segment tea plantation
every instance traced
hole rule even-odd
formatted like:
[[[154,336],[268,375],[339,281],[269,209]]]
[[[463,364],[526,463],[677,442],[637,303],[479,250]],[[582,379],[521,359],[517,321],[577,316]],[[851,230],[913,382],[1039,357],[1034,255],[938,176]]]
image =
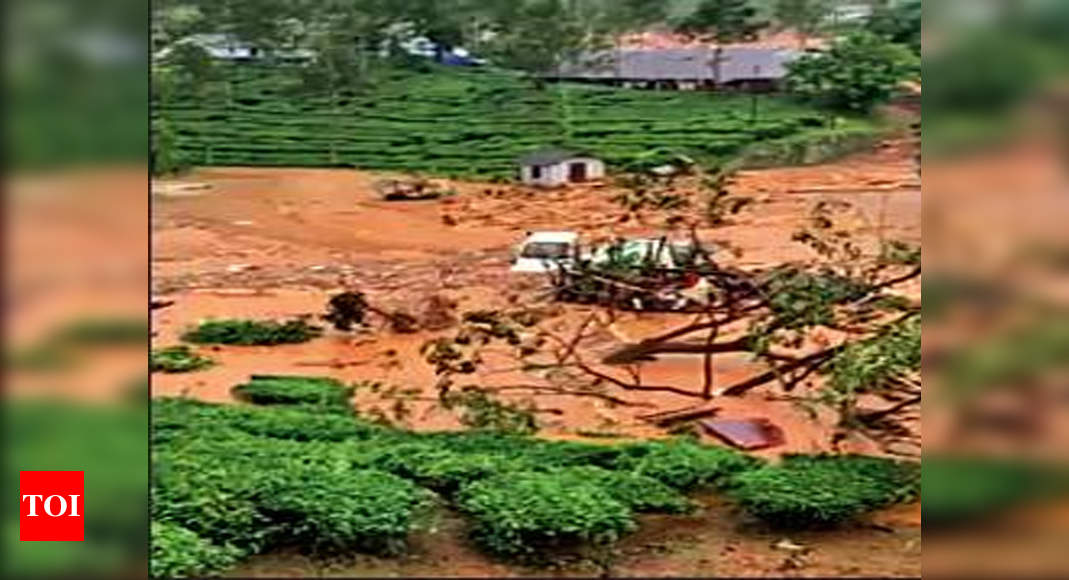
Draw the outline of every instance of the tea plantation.
[[[481,431],[417,433],[374,424],[346,410],[352,389],[332,380],[303,377],[259,376],[235,388],[246,399],[267,404],[214,405],[185,399],[155,399],[152,404],[152,567],[154,575],[208,575],[221,572],[246,556],[292,545],[318,556],[359,552],[392,555],[405,551],[410,533],[431,526],[439,510],[454,510],[470,520],[471,541],[492,556],[542,563],[563,549],[610,543],[639,527],[638,512],[687,513],[700,507],[685,494],[701,489],[720,490],[756,517],[787,527],[832,524],[919,493],[919,468],[882,459],[850,457],[793,457],[781,465],[771,465],[729,449],[677,440],[608,445],[553,441]],[[279,396],[290,388],[294,397]]]
[[[683,153],[705,162],[734,157],[751,144],[785,140],[796,142],[809,134],[828,135],[823,115],[779,96],[758,96],[757,116],[753,118],[751,96],[684,92],[617,89],[582,85],[550,86],[541,91],[515,74],[490,70],[432,69],[423,73],[403,68],[381,71],[364,88],[342,90],[334,97],[304,88],[298,70],[243,64],[224,70],[228,78],[156,95],[153,120],[156,131],[166,128],[181,160],[190,165],[276,166],[331,166],[410,171],[479,179],[511,179],[516,173],[515,158],[543,146],[564,146],[592,152],[617,167],[646,154]],[[871,120],[842,120],[835,133],[874,132]]]

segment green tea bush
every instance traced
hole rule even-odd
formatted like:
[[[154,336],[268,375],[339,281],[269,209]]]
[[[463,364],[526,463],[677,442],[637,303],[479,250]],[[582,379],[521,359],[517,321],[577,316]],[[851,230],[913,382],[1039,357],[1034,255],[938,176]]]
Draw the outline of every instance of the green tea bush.
[[[586,542],[610,543],[636,527],[631,511],[626,504],[595,483],[563,479],[552,473],[523,472],[508,474],[477,482],[463,489],[459,495],[459,507],[475,519],[473,537],[482,546],[493,553],[506,556],[529,557],[539,552]]]
[[[389,444],[371,462],[372,466],[414,481],[449,498],[463,487],[471,483],[505,473],[533,469],[534,465],[521,457],[479,453],[461,453],[424,442]]]
[[[162,398],[153,400],[153,441],[174,437],[178,432],[208,428],[228,428],[263,437],[304,441],[338,441],[364,439],[383,432],[383,428],[350,415],[317,412],[313,409],[280,407],[257,407],[241,405],[213,405],[177,398]]]
[[[221,66],[222,78],[192,91],[183,87],[153,105],[153,126],[169,130],[177,155],[195,165],[328,166],[417,172],[494,181],[516,179],[515,157],[546,146],[561,145],[590,151],[617,168],[643,159],[652,148],[671,150],[705,164],[741,154],[750,145],[820,134],[817,144],[778,147],[760,157],[808,158],[850,145],[838,134],[867,128],[873,123],[859,118],[843,119],[834,135],[824,136],[822,115],[814,109],[777,96],[762,97],[760,119],[751,119],[751,99],[743,95],[623,90],[563,83],[553,91],[538,91],[522,78],[496,71],[432,67],[428,74],[386,69],[361,92],[339,99],[301,86],[302,69],[246,64]],[[568,99],[569,140],[561,144],[558,90]]]
[[[231,389],[232,394],[237,398],[259,405],[306,405],[311,408],[322,407],[332,407],[352,410],[352,398],[356,389],[331,378],[276,375],[253,375],[248,383],[237,385]]]
[[[217,546],[200,537],[196,533],[175,524],[166,522],[151,522],[151,539],[150,576],[156,578],[172,578],[217,576],[235,564],[241,554],[239,549],[228,546]]]
[[[783,463],[741,473],[735,479],[738,486],[731,492],[742,507],[751,514],[775,526],[793,528],[820,527],[838,524],[868,511],[915,495],[919,490],[918,470],[916,465],[900,463],[887,459],[858,456],[793,456],[785,459]]]
[[[322,330],[300,318],[283,322],[230,319],[226,320],[213,320],[201,322],[198,326],[186,332],[182,337],[184,341],[200,344],[260,345],[273,345],[306,342],[320,335]]]
[[[427,493],[408,481],[388,473],[373,470],[343,471],[317,467],[302,467],[303,461],[295,460],[288,467],[259,474],[255,477],[258,490],[260,508],[276,526],[276,541],[285,544],[295,544],[318,551],[339,552],[355,549],[360,551],[383,554],[397,554],[403,549],[408,532],[416,526],[421,509],[428,504]]]
[[[629,447],[616,463],[620,468],[631,469],[635,474],[652,478],[676,489],[687,491],[707,486],[722,487],[730,485],[732,476],[743,471],[756,467],[760,462],[754,458],[724,447],[705,446],[684,440],[665,442],[650,442]]]
[[[602,487],[614,498],[624,503],[637,512],[684,513],[694,510],[695,505],[676,490],[653,478],[628,472],[616,472],[593,466],[565,468],[551,472],[565,482],[569,481],[578,484],[590,483]]]
[[[199,355],[186,345],[176,345],[159,349],[152,349],[150,356],[150,372],[178,373],[192,372],[213,366],[214,362],[211,358]]]

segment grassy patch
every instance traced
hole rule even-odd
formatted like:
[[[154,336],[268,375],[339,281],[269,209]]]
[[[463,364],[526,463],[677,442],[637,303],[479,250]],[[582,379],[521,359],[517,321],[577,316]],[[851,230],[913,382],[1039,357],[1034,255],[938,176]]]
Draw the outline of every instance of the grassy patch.
[[[777,527],[794,528],[822,527],[838,524],[863,513],[919,494],[919,465],[896,462],[892,460],[865,456],[799,456],[788,457],[780,464],[741,473],[735,478],[737,485],[732,493],[742,507],[751,514]]]
[[[150,576],[156,578],[200,577],[216,576],[236,563],[241,553],[238,549],[228,546],[217,546],[200,537],[194,532],[175,524],[163,522],[152,522],[151,527],[151,565]]]
[[[301,319],[295,319],[283,322],[234,319],[205,321],[183,334],[182,339],[188,342],[200,344],[259,345],[272,345],[307,342],[321,334],[321,329]]]
[[[177,345],[158,349],[152,349],[150,356],[150,372],[177,373],[185,373],[204,369],[213,366],[214,362],[211,358],[199,355],[186,345]]]
[[[472,484],[461,492],[459,502],[463,510],[475,519],[473,535],[478,543],[493,553],[508,556],[531,556],[541,551],[573,546],[578,543],[605,543],[614,541],[636,527],[631,511],[625,503],[613,497],[612,493],[593,482],[560,477],[553,473],[525,472],[501,476]]]
[[[232,394],[239,399],[260,405],[307,405],[313,407],[333,408],[350,410],[352,406],[351,402],[355,389],[331,378],[278,375],[253,375],[248,383],[237,385],[231,389]]]

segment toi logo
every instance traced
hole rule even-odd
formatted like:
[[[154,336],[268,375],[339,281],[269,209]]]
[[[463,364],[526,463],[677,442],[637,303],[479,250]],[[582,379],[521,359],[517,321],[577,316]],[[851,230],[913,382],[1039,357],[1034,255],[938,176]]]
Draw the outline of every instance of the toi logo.
[[[20,541],[84,541],[84,517],[83,513],[84,483],[84,471],[20,471]]]

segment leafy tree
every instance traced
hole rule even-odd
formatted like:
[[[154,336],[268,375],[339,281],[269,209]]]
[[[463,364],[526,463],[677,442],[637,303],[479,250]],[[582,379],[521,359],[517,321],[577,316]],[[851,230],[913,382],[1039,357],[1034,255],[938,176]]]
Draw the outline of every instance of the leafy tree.
[[[754,39],[759,31],[767,26],[767,22],[758,19],[758,13],[748,0],[703,0],[692,14],[685,18],[677,25],[677,29],[682,33],[708,40],[715,43],[714,57],[711,63],[714,82],[720,84],[723,56],[723,44]]]
[[[793,28],[800,36],[800,48],[804,50],[807,45],[808,38],[818,32],[822,24],[832,8],[830,0],[777,0],[774,6],[774,14],[777,21],[782,25]]]
[[[831,110],[867,113],[879,104],[888,101],[899,83],[906,79],[915,68],[916,58],[905,48],[868,32],[859,32],[839,41],[828,52],[817,55],[807,55],[790,64],[787,82],[789,90],[798,97],[818,104]]]
[[[904,2],[890,3],[884,3],[876,7],[865,27],[871,32],[883,36],[896,43],[907,45],[919,56],[921,48],[921,23],[922,15],[921,0],[908,0]]]
[[[572,14],[561,0],[534,0],[521,7],[512,22],[499,23],[501,29],[494,42],[493,53],[506,66],[523,71],[535,78],[538,86],[542,86],[539,75],[555,72],[562,63],[598,46],[601,37],[587,28],[583,22]]]

